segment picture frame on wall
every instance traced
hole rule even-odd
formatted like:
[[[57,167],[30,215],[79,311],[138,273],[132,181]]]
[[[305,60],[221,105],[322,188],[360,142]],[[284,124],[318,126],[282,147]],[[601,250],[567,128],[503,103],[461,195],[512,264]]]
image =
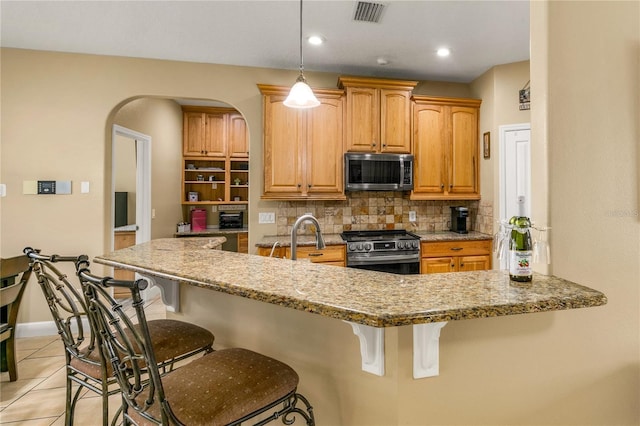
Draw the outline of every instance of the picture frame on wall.
[[[486,159],[490,158],[490,132],[485,132],[483,135],[483,150],[484,158]]]

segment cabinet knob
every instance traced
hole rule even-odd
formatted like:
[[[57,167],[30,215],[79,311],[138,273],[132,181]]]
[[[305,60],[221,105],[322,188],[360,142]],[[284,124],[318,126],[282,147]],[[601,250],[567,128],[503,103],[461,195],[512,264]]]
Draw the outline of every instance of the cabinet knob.
[[[462,263],[461,262],[460,267],[464,267],[464,263]]]
[[[372,146],[375,147],[376,145],[375,141],[374,143],[373,141]]]
[[[301,188],[302,185],[300,183],[296,185],[298,186],[296,187]]]
[[[441,185],[441,189],[444,189],[444,185],[445,186],[443,182]]]
[[[454,264],[451,264],[451,268],[454,268]]]
[[[311,188],[313,186],[310,184],[308,184],[308,188]]]
[[[387,145],[386,144],[382,144],[382,147],[386,147]]]
[[[450,183],[449,188],[453,188],[453,184],[451,184]]]

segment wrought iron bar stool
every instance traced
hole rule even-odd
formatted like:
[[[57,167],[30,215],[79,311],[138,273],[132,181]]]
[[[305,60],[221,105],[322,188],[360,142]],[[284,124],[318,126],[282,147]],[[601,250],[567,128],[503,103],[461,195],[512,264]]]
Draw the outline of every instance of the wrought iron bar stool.
[[[31,248],[25,248],[24,252],[29,257],[31,268],[34,272],[47,302],[65,349],[66,367],[66,404],[65,425],[72,425],[76,404],[83,389],[88,389],[102,396],[102,425],[109,425],[109,396],[119,394],[120,390],[112,370],[112,363],[105,359],[100,348],[100,334],[93,328],[88,316],[86,300],[79,285],[73,286],[66,274],[53,264],[63,262],[75,269],[89,266],[87,255],[73,256],[43,255]],[[164,374],[174,369],[175,363],[199,354],[212,352],[213,334],[204,328],[185,322],[166,319],[148,321],[144,328],[149,334],[154,350],[157,355],[158,366],[154,369],[159,370]],[[139,326],[132,323],[126,333],[133,335],[137,334]],[[113,415],[112,424],[119,418],[119,411]],[[73,382],[80,386],[73,392]]]
[[[259,426],[281,417],[283,424],[292,425],[299,416],[310,426],[315,425],[313,410],[306,398],[297,393],[298,375],[291,367],[279,361],[246,349],[237,348],[217,350],[162,376],[156,366],[156,353],[153,348],[140,293],[148,284],[145,280],[125,281],[93,276],[86,267],[78,273],[89,307],[90,319],[101,334],[101,342],[105,358],[110,359],[122,393],[124,425],[238,425],[250,419]],[[110,294],[111,287],[126,288],[130,290],[139,326],[139,333],[125,333],[132,325],[122,306]],[[148,370],[149,383],[144,384],[145,369]],[[301,400],[305,408],[296,406]]]

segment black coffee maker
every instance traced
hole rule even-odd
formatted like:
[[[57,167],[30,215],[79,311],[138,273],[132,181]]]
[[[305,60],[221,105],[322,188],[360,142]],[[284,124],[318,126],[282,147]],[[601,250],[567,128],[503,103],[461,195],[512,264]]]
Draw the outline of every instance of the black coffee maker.
[[[464,234],[468,233],[467,226],[468,208],[460,206],[451,206],[451,231],[457,233]]]

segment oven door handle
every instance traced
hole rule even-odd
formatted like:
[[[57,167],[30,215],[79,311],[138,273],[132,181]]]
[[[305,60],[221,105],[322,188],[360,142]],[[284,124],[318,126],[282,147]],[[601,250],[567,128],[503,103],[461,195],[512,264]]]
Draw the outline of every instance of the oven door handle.
[[[403,255],[398,255],[384,256],[372,257],[353,259],[347,259],[347,266],[371,265],[378,264],[401,263],[414,263],[420,260],[420,254],[410,255],[411,256]]]

